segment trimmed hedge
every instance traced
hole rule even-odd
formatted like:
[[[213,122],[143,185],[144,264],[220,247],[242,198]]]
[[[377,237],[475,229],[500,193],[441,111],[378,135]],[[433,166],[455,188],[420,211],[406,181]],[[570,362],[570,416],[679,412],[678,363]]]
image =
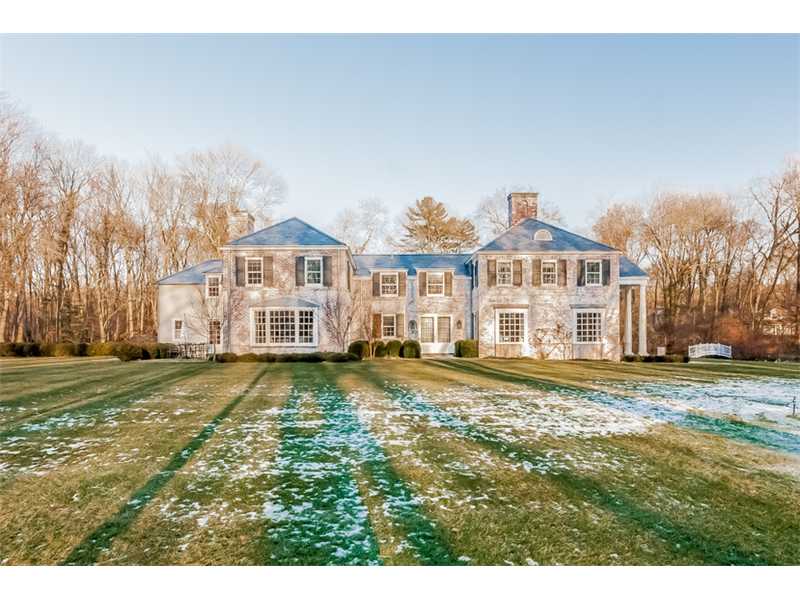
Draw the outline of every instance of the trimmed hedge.
[[[237,356],[237,362],[258,362],[259,358],[257,354],[253,353],[244,353]]]
[[[414,340],[407,340],[402,343],[400,356],[403,358],[412,359],[419,359],[421,356],[421,347],[418,341]]]
[[[688,355],[678,354],[669,354],[664,356],[650,355],[643,356],[637,355],[625,355],[622,360],[626,362],[664,363],[688,363],[689,359]]]
[[[371,358],[371,350],[369,342],[366,340],[358,340],[349,344],[347,352],[355,355],[362,359]]]
[[[216,362],[224,363],[239,362],[262,362],[266,363],[283,362],[308,362],[312,363],[325,362],[345,362],[362,360],[361,358],[353,353],[335,352],[310,352],[308,353],[285,353],[281,354],[269,353],[247,353],[239,355],[232,353],[221,353],[216,355]]]
[[[143,347],[124,342],[101,342],[88,345],[87,352],[87,356],[114,356],[123,361],[138,360],[145,358],[149,358],[149,353],[144,352]]]
[[[386,345],[386,353],[388,357],[395,358],[399,358],[402,346],[402,342],[399,340],[390,340]]]
[[[238,356],[234,353],[224,352],[226,353],[219,353],[215,355],[215,361],[221,363],[237,362]]]
[[[463,339],[455,342],[455,356],[467,358],[478,358],[478,341],[473,339]]]
[[[41,356],[52,357],[105,356],[115,356],[124,361],[131,360],[145,359],[168,358],[172,348],[172,344],[156,343],[134,344],[126,342],[99,342],[90,344],[65,342],[53,343],[43,343],[29,342],[27,343],[6,343],[0,344],[0,356],[27,357]]]
[[[383,341],[379,340],[374,342],[372,352],[373,357],[378,358],[385,358],[387,354],[387,350],[386,345]]]

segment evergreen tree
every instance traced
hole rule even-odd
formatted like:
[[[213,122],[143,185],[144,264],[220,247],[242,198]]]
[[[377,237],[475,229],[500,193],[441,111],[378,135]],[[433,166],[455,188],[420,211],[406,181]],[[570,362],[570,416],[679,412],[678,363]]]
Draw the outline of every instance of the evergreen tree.
[[[431,197],[424,197],[406,210],[405,219],[402,225],[405,232],[402,239],[402,247],[405,251],[431,253],[455,253],[462,252],[472,249],[478,242],[478,236],[474,224],[468,219],[459,219],[449,215],[445,206]]]

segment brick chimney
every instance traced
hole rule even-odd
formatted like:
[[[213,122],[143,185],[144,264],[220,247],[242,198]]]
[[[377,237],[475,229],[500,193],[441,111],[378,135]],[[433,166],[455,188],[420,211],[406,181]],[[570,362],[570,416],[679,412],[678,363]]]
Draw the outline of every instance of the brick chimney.
[[[512,192],[507,196],[508,208],[508,224],[509,228],[528,218],[537,218],[538,208],[538,192]]]
[[[229,230],[231,240],[237,239],[246,236],[254,231],[254,218],[247,210],[239,210],[232,213],[230,217]]]

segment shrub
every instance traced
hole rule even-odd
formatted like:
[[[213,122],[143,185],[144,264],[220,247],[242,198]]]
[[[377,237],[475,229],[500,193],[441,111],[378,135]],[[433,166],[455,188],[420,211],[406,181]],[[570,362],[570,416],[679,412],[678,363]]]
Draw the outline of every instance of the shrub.
[[[238,355],[237,362],[258,362],[259,358],[257,354],[253,353],[246,353]]]
[[[373,357],[378,358],[385,358],[387,354],[387,350],[386,345],[383,341],[379,340],[373,343],[372,353]]]
[[[227,352],[216,354],[215,358],[216,362],[223,363],[228,363],[237,362],[238,357],[235,353]]]
[[[17,356],[15,345],[17,344],[10,342],[6,343],[0,343],[0,357],[12,357]]]
[[[399,358],[402,346],[402,342],[399,340],[390,340],[386,345],[386,354],[388,357]]]
[[[348,352],[356,355],[361,359],[370,358],[371,354],[371,351],[369,342],[365,340],[358,340],[351,343],[348,348]]]
[[[112,348],[111,355],[118,357],[121,361],[141,360],[144,356],[143,350],[141,346],[139,346],[125,342],[111,343]]]
[[[418,341],[412,340],[407,340],[403,342],[401,349],[401,358],[415,358],[417,359],[421,357],[421,347]]]
[[[57,343],[47,348],[43,353],[49,356],[62,357],[79,356],[79,350],[76,344],[69,343]]]
[[[678,354],[669,354],[665,357],[667,362],[676,363],[685,363],[690,361],[688,355]]]
[[[87,348],[87,356],[111,356],[111,343],[107,342],[96,342],[94,343],[90,343]]]
[[[318,352],[310,352],[308,353],[293,353],[279,354],[275,357],[277,362],[320,362],[324,361],[322,353]]]
[[[277,355],[270,353],[262,353],[256,355],[258,359],[258,362],[272,363],[276,362]]]
[[[41,349],[39,344],[35,342],[28,342],[22,344],[21,356],[30,357],[41,356]]]
[[[172,344],[162,343],[146,343],[141,345],[143,353],[143,359],[151,358],[152,359],[156,359],[169,358],[170,352],[174,346]]]
[[[478,358],[478,341],[473,339],[457,340],[455,346],[455,354],[457,357],[472,358]]]

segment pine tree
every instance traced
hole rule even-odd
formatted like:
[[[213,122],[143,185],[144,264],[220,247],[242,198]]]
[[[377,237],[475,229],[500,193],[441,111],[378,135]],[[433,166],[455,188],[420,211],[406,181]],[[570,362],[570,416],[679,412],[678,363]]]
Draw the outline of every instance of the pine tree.
[[[431,197],[424,197],[406,210],[405,219],[403,226],[405,232],[402,239],[402,246],[404,250],[411,252],[438,253],[457,253],[472,249],[478,242],[478,236],[474,224],[468,219],[460,219],[448,215],[446,207],[441,203],[436,201]]]

